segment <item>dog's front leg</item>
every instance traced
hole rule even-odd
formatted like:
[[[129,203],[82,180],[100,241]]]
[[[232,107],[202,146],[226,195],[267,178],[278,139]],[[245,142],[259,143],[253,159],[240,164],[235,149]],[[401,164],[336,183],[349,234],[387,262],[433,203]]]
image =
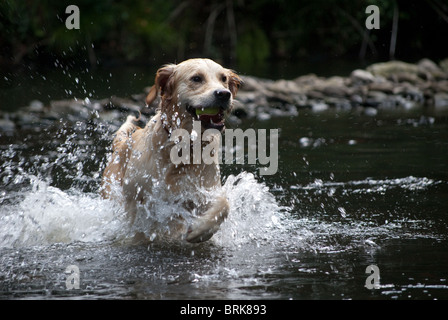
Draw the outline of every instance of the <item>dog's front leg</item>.
[[[186,239],[188,242],[195,243],[206,241],[211,238],[213,234],[217,232],[219,228],[221,223],[227,218],[229,210],[229,205],[227,199],[223,196],[218,196],[212,204],[210,208],[203,214],[194,218],[194,220],[189,227],[186,235]]]

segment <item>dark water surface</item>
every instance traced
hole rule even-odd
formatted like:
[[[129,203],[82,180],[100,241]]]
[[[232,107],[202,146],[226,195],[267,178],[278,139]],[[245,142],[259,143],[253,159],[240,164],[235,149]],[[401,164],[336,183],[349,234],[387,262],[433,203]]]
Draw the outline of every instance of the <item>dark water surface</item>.
[[[121,208],[99,198],[96,192],[111,140],[108,124],[66,124],[62,121],[52,126],[0,136],[0,299],[55,299],[59,298],[90,299],[411,299],[448,299],[448,293],[448,120],[447,116],[379,112],[374,118],[348,111],[344,113],[300,111],[298,116],[254,122],[247,120],[236,126],[243,128],[280,129],[278,171],[276,175],[260,177],[256,165],[222,165],[224,185],[232,207],[230,217],[211,241],[198,245],[167,244],[156,241],[135,244]],[[80,289],[67,290],[65,269],[71,265],[78,265]],[[366,289],[366,269],[370,264],[379,267],[380,279],[376,289]]]

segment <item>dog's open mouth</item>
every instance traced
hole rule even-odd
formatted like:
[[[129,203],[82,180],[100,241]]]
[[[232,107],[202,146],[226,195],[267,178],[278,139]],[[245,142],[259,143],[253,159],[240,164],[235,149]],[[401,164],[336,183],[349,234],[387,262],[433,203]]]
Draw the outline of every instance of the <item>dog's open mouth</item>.
[[[224,110],[219,107],[200,107],[202,106],[196,107],[188,106],[187,109],[192,115],[195,120],[200,120],[202,126],[206,129],[213,128],[222,131],[224,128],[225,119],[224,114]]]

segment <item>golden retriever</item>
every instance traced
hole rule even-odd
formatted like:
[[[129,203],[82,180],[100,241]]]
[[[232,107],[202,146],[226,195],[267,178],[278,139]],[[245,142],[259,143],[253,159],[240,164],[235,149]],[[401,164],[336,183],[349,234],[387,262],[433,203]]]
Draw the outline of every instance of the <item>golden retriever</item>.
[[[156,72],[155,82],[146,99],[148,106],[159,96],[161,101],[155,114],[142,129],[135,124],[136,118],[128,115],[127,120],[116,133],[113,143],[112,156],[103,173],[101,193],[104,198],[113,198],[112,185],[117,185],[124,199],[126,211],[134,222],[138,205],[146,205],[155,197],[162,197],[166,200],[182,199],[182,206],[190,212],[191,219],[179,216],[173,216],[169,223],[169,236],[184,239],[192,243],[201,242],[210,239],[230,212],[228,201],[224,193],[217,195],[210,201],[204,192],[222,191],[220,171],[218,163],[206,164],[207,163],[174,164],[170,157],[171,150],[176,143],[170,137],[173,130],[184,129],[191,133],[193,129],[193,121],[201,121],[201,131],[212,128],[219,133],[208,137],[207,144],[219,145],[226,115],[232,109],[233,99],[242,83],[241,78],[234,72],[209,59],[190,59],[178,64],[170,64],[162,67]],[[205,141],[199,145],[204,149]]]

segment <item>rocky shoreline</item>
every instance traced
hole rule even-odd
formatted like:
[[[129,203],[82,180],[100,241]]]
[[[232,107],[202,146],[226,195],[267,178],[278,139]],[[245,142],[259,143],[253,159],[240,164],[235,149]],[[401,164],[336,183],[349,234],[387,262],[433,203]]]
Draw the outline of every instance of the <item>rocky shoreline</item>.
[[[304,75],[292,80],[272,80],[243,76],[244,83],[235,100],[235,107],[232,114],[232,119],[245,118],[268,119],[274,116],[297,116],[299,110],[307,108],[315,112],[319,112],[330,109],[341,110],[361,109],[365,114],[375,116],[379,110],[404,110],[427,109],[435,112],[448,111],[448,58],[438,64],[428,59],[422,59],[416,64],[394,61],[372,64],[364,70],[355,70],[347,77],[336,76],[325,78],[312,74]],[[111,123],[115,126],[119,126],[128,113],[143,113],[143,121],[154,113],[155,105],[145,106],[144,100],[149,88],[145,88],[142,92],[128,98],[112,97],[98,100],[82,99],[73,99],[53,101],[46,105],[39,101],[32,101],[30,105],[15,112],[0,112],[0,132],[8,132],[50,124],[63,119],[71,122],[91,120],[98,120]]]
[[[425,108],[439,110],[448,110],[448,59],[443,60],[439,65],[428,59],[423,59],[416,64],[412,64],[399,61],[373,64],[364,70],[354,70],[349,77],[336,76],[327,78],[319,77],[313,74],[301,76],[292,80],[283,80],[273,81],[244,77],[245,84],[243,89],[238,95],[237,100],[241,105],[237,104],[236,113],[240,112],[250,117],[265,117],[269,115],[295,115],[300,108],[309,108],[316,112],[334,108],[338,110],[347,110],[355,108],[362,108],[366,113],[374,115],[381,109],[393,110],[397,109],[408,110],[419,108]]]

